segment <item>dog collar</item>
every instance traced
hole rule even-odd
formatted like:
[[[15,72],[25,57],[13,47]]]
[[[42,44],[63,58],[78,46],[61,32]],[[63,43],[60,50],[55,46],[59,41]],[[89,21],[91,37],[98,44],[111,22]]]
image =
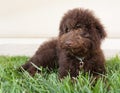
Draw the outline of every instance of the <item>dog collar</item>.
[[[81,57],[75,56],[77,60],[78,59],[81,63],[82,61],[83,63],[84,57]]]
[[[84,61],[82,61],[86,58],[84,57],[79,57],[73,54],[71,55],[74,56],[78,61],[79,59],[79,68],[82,69],[84,65]]]
[[[84,57],[81,58],[77,56],[74,57],[78,60],[79,60],[79,68],[82,69],[84,65],[84,60],[83,62],[84,58]]]

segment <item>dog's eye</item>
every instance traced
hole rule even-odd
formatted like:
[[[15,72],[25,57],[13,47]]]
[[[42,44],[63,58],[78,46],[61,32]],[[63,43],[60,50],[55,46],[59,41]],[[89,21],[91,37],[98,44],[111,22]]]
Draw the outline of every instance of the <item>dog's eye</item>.
[[[90,37],[89,33],[83,32],[82,32],[79,34],[83,37],[88,38]]]
[[[65,30],[66,33],[70,31],[70,29],[66,27]]]

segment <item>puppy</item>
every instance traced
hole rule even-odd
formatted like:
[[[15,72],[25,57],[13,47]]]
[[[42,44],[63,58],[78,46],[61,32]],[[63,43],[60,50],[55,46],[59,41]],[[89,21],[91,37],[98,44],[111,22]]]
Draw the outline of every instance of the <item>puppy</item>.
[[[42,45],[40,47],[36,52],[33,57],[31,57],[27,63],[22,66],[22,67],[32,75],[34,75],[37,71],[37,67],[36,69],[34,65],[35,65],[39,67],[41,66],[45,68],[47,67],[50,70],[54,69],[56,66],[58,69],[59,77],[62,78],[63,78],[69,74],[67,73],[69,73],[71,77],[77,77],[79,73],[79,71],[83,70],[85,72],[89,72],[94,75],[93,76],[97,77],[100,74],[104,74],[105,72],[105,59],[102,51],[100,47],[102,40],[106,37],[106,33],[103,26],[97,17],[95,17],[93,13],[90,11],[86,9],[81,9],[75,8],[77,9],[70,10],[64,15],[60,23],[59,31],[59,35],[58,38],[46,42]]]

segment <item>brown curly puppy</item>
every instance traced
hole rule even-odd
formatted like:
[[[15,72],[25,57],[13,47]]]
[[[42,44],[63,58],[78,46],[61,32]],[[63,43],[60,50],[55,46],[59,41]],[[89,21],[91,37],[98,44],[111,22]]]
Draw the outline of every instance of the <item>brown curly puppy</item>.
[[[62,78],[70,73],[71,78],[72,77],[76,77],[79,73],[80,70],[84,70],[84,72],[89,72],[95,76],[97,76],[100,74],[104,74],[105,70],[104,63],[105,63],[105,59],[102,51],[100,48],[101,42],[106,36],[106,34],[102,25],[98,19],[98,18],[95,17],[92,12],[86,9],[72,9],[74,10],[69,10],[63,17],[61,21],[59,29],[60,29],[59,35],[57,39],[54,39],[45,43],[41,46],[40,47],[32,58],[24,65],[22,67],[26,70],[32,75],[34,75],[35,74],[37,70],[34,66],[33,64],[37,65],[38,66],[47,67],[51,70],[57,66],[58,67],[59,77]]]

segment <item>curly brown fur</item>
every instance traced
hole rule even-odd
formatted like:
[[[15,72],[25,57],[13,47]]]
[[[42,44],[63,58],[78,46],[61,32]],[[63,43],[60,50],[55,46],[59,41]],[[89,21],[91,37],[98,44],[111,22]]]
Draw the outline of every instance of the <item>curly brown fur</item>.
[[[46,42],[42,45],[41,45],[34,55],[33,54],[33,58],[32,56],[28,61],[29,62],[25,62],[27,63],[23,65],[22,68],[30,73],[30,75],[34,76],[33,75],[37,72],[37,68],[33,65],[35,65],[39,67],[41,66],[45,68],[48,67],[49,70],[51,70],[56,67],[58,67],[57,59],[58,61],[57,52],[57,41],[58,40],[54,39],[53,40]]]
[[[105,64],[105,59],[102,51],[100,48],[101,42],[106,36],[106,34],[102,25],[100,21],[96,18],[92,12],[86,9],[72,9],[74,10],[69,10],[63,17],[61,21],[59,29],[60,29],[59,35],[57,39],[52,40],[45,43],[41,46],[40,47],[32,58],[24,65],[22,67],[26,70],[32,75],[34,75],[37,70],[31,63],[31,62],[38,66],[47,67],[50,69],[54,69],[55,67],[55,65],[57,65],[59,74],[59,77],[62,78],[70,73],[71,78],[72,77],[76,77],[81,69],[80,67],[81,65],[80,60],[77,58],[85,58],[81,61],[85,62],[82,68],[84,71],[85,72],[89,72],[95,76],[98,76],[98,74],[103,74],[105,71],[104,62]]]

